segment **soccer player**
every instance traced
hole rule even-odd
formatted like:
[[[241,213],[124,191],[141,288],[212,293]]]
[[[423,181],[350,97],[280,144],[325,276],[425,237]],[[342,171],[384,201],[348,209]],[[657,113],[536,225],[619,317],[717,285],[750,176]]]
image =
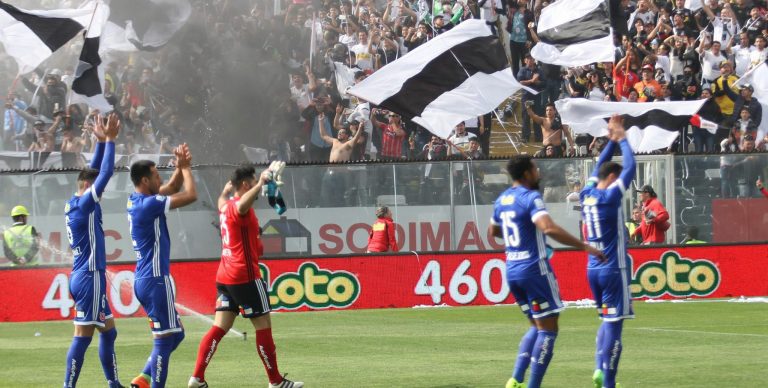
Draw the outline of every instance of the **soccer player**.
[[[610,119],[608,124],[610,141],[602,151],[591,177],[580,194],[587,241],[592,246],[602,251],[607,260],[589,254],[587,270],[590,287],[602,322],[597,333],[595,362],[596,368],[593,377],[594,387],[614,388],[616,378],[619,360],[622,350],[621,336],[624,319],[634,318],[629,287],[631,276],[631,263],[627,250],[628,235],[624,226],[624,218],[622,212],[622,201],[624,193],[634,178],[636,166],[632,151],[626,139],[625,130],[620,116],[616,115]],[[610,161],[617,143],[622,151],[623,166]]]
[[[191,155],[187,145],[183,144],[174,149],[176,168],[170,180],[164,186],[154,162],[147,160],[135,162],[130,169],[130,175],[136,191],[130,195],[127,205],[131,238],[137,258],[134,286],[134,291],[150,321],[150,325],[154,338],[153,350],[141,374],[132,380],[131,386],[139,388],[157,387],[164,387],[168,371],[170,354],[178,347],[184,337],[184,331],[174,304],[175,298],[170,279],[170,238],[166,221],[166,214],[169,210],[182,207],[194,202],[197,198],[195,184],[190,167]],[[183,184],[184,191],[179,192]]]
[[[506,384],[507,388],[521,388],[527,367],[532,363],[528,388],[539,388],[547,368],[553,356],[553,351],[558,329],[558,314],[564,309],[555,276],[549,263],[545,235],[563,244],[581,249],[600,257],[601,252],[568,233],[553,221],[546,210],[539,188],[539,170],[530,156],[517,156],[508,162],[507,169],[513,181],[513,185],[501,194],[494,204],[494,212],[489,225],[489,232],[503,239],[506,247],[506,275],[510,290],[522,311],[529,319],[531,326],[522,338],[513,374]]]
[[[232,326],[239,311],[242,316],[249,319],[255,328],[257,353],[261,359],[268,376],[270,388],[299,388],[305,385],[301,382],[293,382],[281,376],[278,367],[275,346],[272,336],[269,298],[267,285],[261,277],[258,259],[263,252],[262,243],[259,236],[259,223],[252,206],[262,188],[271,178],[270,169],[264,170],[257,179],[254,167],[247,166],[236,169],[218,199],[222,245],[222,255],[216,278],[218,296],[214,324],[201,340],[194,372],[188,383],[188,388],[199,388],[208,387],[204,377],[205,371],[222,339]],[[228,197],[234,193],[233,199]]]
[[[109,304],[106,297],[107,290],[105,273],[106,267],[105,241],[102,226],[102,213],[99,201],[114,170],[115,148],[114,141],[118,135],[120,123],[115,113],[109,115],[105,128],[101,115],[97,116],[94,131],[98,141],[90,166],[81,171],[77,180],[77,191],[65,206],[65,218],[68,241],[73,252],[74,259],[69,288],[75,302],[74,335],[72,343],[67,354],[64,387],[75,387],[84,359],[85,354],[96,329],[100,331],[99,356],[109,388],[122,387],[118,379],[116,358],[114,348],[117,332]]]

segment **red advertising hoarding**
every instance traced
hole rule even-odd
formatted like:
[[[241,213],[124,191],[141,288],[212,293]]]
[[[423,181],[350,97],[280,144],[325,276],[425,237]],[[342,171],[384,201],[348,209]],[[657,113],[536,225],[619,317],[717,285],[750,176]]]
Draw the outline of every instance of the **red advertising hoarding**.
[[[323,258],[268,260],[262,264],[262,273],[270,288],[270,302],[277,311],[378,308],[448,305],[484,305],[514,302],[503,280],[505,265],[503,253],[435,253],[413,254],[375,255]],[[672,248],[645,248],[629,250],[634,259],[631,289],[635,298],[673,298],[763,296],[768,294],[768,245],[741,245],[737,246],[703,246]],[[68,292],[69,269],[65,268],[30,268],[0,271],[4,291],[0,296],[0,321],[28,321],[68,319],[72,318],[74,304]],[[174,262],[171,267],[180,312],[185,315],[190,310],[212,315],[216,295],[214,282],[218,261]],[[569,301],[592,298],[587,284],[584,253],[575,251],[558,251],[551,261],[558,278],[563,299]],[[109,281],[108,298],[116,317],[144,315],[132,291],[133,265],[110,265],[108,269]]]

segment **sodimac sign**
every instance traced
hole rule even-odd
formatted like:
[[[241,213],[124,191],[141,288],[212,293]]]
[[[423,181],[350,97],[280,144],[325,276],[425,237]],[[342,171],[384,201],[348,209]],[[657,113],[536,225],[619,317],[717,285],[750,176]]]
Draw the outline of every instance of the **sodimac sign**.
[[[352,256],[342,257],[266,260],[261,265],[261,273],[270,288],[270,302],[276,311],[299,311],[333,309],[395,308],[442,305],[459,306],[515,303],[504,281],[505,264],[503,252],[487,253],[444,253]],[[768,245],[741,245],[737,246],[700,246],[673,248],[644,248],[629,250],[633,258],[632,295],[636,298],[709,298],[768,295]],[[0,281],[5,290],[0,296],[0,321],[28,321],[72,319],[74,303],[69,294],[69,270],[65,268],[17,268],[0,271]],[[179,311],[184,315],[191,310],[206,314],[213,314],[216,296],[215,277],[218,261],[174,262],[171,269]],[[586,278],[585,253],[576,251],[557,251],[551,261],[559,281],[563,300],[579,300],[591,297]],[[133,293],[133,265],[110,265],[108,269],[108,299],[116,317],[142,316],[143,312]]]

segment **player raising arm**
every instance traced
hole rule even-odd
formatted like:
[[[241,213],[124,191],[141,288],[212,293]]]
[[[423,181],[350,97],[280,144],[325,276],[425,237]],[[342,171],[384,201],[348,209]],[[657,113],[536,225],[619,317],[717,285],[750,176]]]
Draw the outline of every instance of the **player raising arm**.
[[[593,381],[595,387],[614,388],[622,347],[621,336],[624,319],[634,318],[629,287],[631,276],[631,264],[627,249],[628,236],[625,226],[622,210],[622,202],[625,191],[630,185],[635,176],[636,166],[632,150],[627,140],[621,117],[615,114],[609,121],[608,125],[610,142],[606,145],[599,158],[595,169],[581,193],[582,212],[588,243],[602,251],[607,261],[590,254],[587,269],[589,283],[602,323],[597,333],[595,361],[596,365]],[[611,161],[617,143],[621,149],[623,166]]]
[[[197,198],[195,184],[191,169],[191,155],[187,145],[183,144],[174,149],[176,169],[168,183],[164,185],[154,162],[147,160],[138,161],[131,166],[130,175],[136,191],[130,195],[127,205],[131,238],[137,259],[134,287],[135,293],[150,321],[154,340],[153,350],[141,374],[132,380],[131,386],[139,388],[152,387],[164,387],[168,371],[170,355],[178,346],[185,336],[175,305],[175,299],[170,278],[170,239],[165,216],[169,210],[185,206],[194,202]],[[185,191],[179,192],[182,185]]]
[[[223,336],[230,330],[239,311],[244,318],[250,319],[256,331],[256,340],[257,354],[261,359],[268,376],[270,388],[302,388],[304,383],[291,381],[281,376],[278,367],[274,342],[272,337],[268,288],[261,276],[258,261],[263,252],[262,244],[259,234],[259,223],[252,206],[264,184],[271,179],[270,169],[263,171],[257,179],[253,166],[244,166],[236,169],[218,199],[222,245],[221,259],[216,278],[216,285],[218,294],[214,324],[202,339],[200,343],[194,372],[188,383],[188,388],[202,388],[209,387],[203,376]]]
[[[84,359],[85,353],[97,328],[100,332],[99,356],[109,388],[123,387],[118,381],[116,360],[114,345],[117,333],[109,304],[106,297],[106,259],[104,234],[102,226],[102,213],[99,201],[114,170],[115,142],[121,125],[115,113],[109,115],[105,128],[102,116],[97,116],[94,133],[98,140],[90,165],[79,173],[77,180],[77,191],[65,206],[65,218],[68,241],[74,256],[72,273],[70,279],[70,292],[75,302],[74,337],[66,359],[65,387],[75,387]]]
[[[509,161],[507,168],[514,184],[501,194],[494,204],[494,212],[489,225],[489,232],[503,239],[506,247],[506,277],[510,290],[523,313],[529,318],[531,326],[521,340],[513,375],[506,384],[506,388],[521,388],[527,368],[532,363],[528,388],[540,387],[548,365],[552,359],[555,340],[558,332],[558,316],[563,307],[556,279],[548,260],[546,249],[546,235],[563,244],[578,248],[600,257],[602,253],[571,235],[554,222],[549,215],[539,192],[539,170],[530,156],[518,156]]]

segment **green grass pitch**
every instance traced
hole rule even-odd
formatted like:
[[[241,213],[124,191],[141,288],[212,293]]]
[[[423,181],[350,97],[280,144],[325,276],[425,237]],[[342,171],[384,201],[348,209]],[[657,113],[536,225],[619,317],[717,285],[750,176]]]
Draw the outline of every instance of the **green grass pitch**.
[[[274,333],[281,372],[289,372],[289,378],[303,381],[310,387],[503,387],[513,368],[519,339],[528,324],[516,306],[478,307],[337,311],[273,314]],[[768,387],[766,368],[768,362],[768,304],[711,302],[691,303],[638,303],[636,307],[637,319],[627,322],[624,332],[624,350],[618,381],[625,387]],[[0,387],[61,387],[64,371],[64,360],[73,331],[71,322],[38,322],[20,324],[0,323]],[[545,387],[591,387],[594,338],[598,322],[593,309],[569,309],[562,314],[554,358],[544,381]],[[255,352],[253,329],[246,320],[238,319],[236,329],[249,331],[248,342],[231,335],[223,340],[207,372],[207,379],[212,387],[265,387],[267,382],[263,368]],[[117,351],[121,380],[125,385],[139,372],[151,350],[151,341],[146,319],[118,319]],[[167,387],[184,387],[193,369],[198,343],[209,324],[198,318],[183,317],[187,338],[172,356]],[[98,340],[94,339],[88,351],[79,387],[104,387],[105,383],[98,358]]]

